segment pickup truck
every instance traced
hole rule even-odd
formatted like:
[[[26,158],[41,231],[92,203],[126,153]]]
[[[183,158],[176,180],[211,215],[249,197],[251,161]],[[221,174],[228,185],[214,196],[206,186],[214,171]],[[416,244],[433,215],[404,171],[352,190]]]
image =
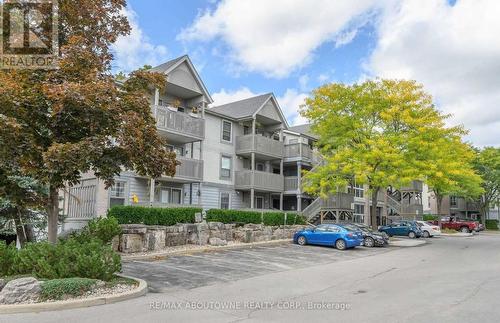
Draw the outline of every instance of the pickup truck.
[[[442,218],[441,219],[441,228],[443,229],[447,229],[456,230],[461,232],[468,233],[475,231],[479,231],[479,226],[478,222],[466,220],[457,219],[453,217],[444,217]],[[439,221],[433,221],[437,226],[438,222]]]

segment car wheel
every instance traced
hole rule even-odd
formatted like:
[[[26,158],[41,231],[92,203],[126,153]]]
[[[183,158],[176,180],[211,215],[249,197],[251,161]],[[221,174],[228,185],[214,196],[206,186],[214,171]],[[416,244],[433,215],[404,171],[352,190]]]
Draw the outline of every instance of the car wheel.
[[[412,239],[416,237],[416,236],[415,232],[411,231],[408,233],[408,237]]]
[[[366,237],[364,240],[364,246],[369,247],[374,247],[375,243],[374,239],[370,237]]]
[[[423,233],[423,237],[425,238],[429,238],[430,237],[430,233],[428,231],[424,231]]]
[[[464,226],[460,228],[460,232],[466,233],[470,233],[470,231],[468,227]]]
[[[305,237],[303,236],[299,236],[297,240],[297,243],[302,246],[307,244],[307,241]]]
[[[335,247],[339,250],[345,250],[346,248],[346,244],[344,240],[340,239],[335,242]]]

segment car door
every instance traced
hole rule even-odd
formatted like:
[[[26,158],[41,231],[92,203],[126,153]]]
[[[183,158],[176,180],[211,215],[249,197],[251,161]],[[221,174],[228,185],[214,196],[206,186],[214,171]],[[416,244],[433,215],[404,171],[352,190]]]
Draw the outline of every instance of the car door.
[[[391,235],[396,235],[400,234],[398,232],[400,223],[398,222],[394,222],[389,225],[389,229],[386,232]]]
[[[329,225],[324,235],[324,239],[322,243],[322,244],[329,245],[334,245],[334,244],[337,240],[337,239],[341,237],[342,233],[345,229],[342,228],[336,225]]]
[[[407,234],[407,228],[406,223],[402,222],[396,224],[398,225],[395,228],[395,235],[402,236]]]
[[[324,238],[324,236],[323,236],[327,229],[327,226],[325,225],[319,225],[312,231],[308,237],[308,242],[312,244],[321,244]]]

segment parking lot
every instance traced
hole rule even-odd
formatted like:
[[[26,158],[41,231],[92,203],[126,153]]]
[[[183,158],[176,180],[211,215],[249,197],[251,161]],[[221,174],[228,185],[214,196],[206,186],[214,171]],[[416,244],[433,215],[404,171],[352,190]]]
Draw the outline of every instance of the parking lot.
[[[390,251],[395,248],[370,248],[358,247],[350,250],[340,251],[331,247],[311,246],[300,246],[288,243],[216,251],[207,253],[196,253],[189,255],[172,256],[160,261],[132,261],[123,263],[123,274],[141,278],[147,281],[151,292],[164,292],[181,289],[191,289],[223,282],[228,282],[271,273],[307,267],[312,265],[325,264],[352,259],[370,256]]]

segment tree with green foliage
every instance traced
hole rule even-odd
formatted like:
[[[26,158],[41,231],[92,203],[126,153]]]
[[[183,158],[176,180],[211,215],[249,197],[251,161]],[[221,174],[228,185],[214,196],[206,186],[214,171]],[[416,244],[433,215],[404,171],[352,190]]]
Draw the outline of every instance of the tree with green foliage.
[[[49,242],[57,242],[57,229],[59,210],[59,191],[67,185],[73,185],[79,182],[82,173],[92,172],[109,186],[113,184],[113,178],[124,169],[135,170],[138,174],[155,178],[164,175],[174,175],[176,165],[175,154],[166,150],[165,141],[157,132],[149,101],[151,88],[164,88],[166,78],[163,74],[140,70],[131,73],[126,81],[118,85],[110,71],[112,56],[109,49],[118,37],[130,33],[130,27],[124,14],[125,0],[104,0],[80,1],[60,0],[58,15],[60,25],[59,34],[60,53],[57,70],[0,70],[0,168],[9,169],[13,167],[20,170],[22,175],[32,178],[48,188],[47,206]]]
[[[467,144],[463,142],[459,136],[439,138],[434,147],[429,147],[426,153],[432,161],[428,163],[425,173],[426,181],[436,200],[438,215],[442,215],[441,209],[443,198],[450,195],[460,196],[468,200],[477,200],[483,192],[481,185],[482,181],[481,177],[477,174],[472,165],[475,155],[475,151]],[[441,217],[437,217],[439,222]]]
[[[486,215],[489,211],[491,206],[495,205],[500,200],[500,148],[490,147],[486,147],[478,152],[473,162],[474,163],[474,167],[483,180],[482,187],[484,192],[480,200],[480,207],[482,216],[481,219],[484,224],[485,222]]]
[[[399,187],[409,184],[412,180],[425,178],[427,167],[431,160],[428,154],[424,152],[431,147],[441,138],[462,133],[461,127],[446,128],[445,123],[446,115],[441,114],[433,105],[431,96],[426,93],[421,85],[413,81],[397,80],[371,80],[358,84],[351,85],[331,83],[314,90],[300,112],[312,123],[311,129],[318,137],[318,147],[324,162],[305,175],[304,186],[306,192],[324,197],[331,193],[343,191],[354,177],[358,184],[367,184],[372,195],[371,223],[374,228],[377,226],[376,219],[377,193],[390,186]]]

